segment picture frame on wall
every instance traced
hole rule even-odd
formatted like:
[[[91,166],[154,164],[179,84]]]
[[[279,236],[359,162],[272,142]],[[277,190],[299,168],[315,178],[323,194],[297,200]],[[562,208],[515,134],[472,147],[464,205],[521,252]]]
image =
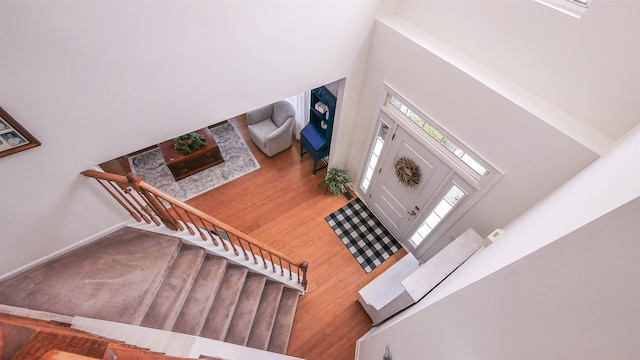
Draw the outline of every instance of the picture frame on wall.
[[[41,145],[41,143],[23,127],[10,115],[0,106],[0,158],[6,156],[25,150]]]

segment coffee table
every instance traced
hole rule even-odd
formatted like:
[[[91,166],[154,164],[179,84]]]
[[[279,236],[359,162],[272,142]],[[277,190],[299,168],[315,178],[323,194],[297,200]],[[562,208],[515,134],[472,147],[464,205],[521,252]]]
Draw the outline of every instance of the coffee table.
[[[195,132],[204,136],[207,143],[207,145],[189,154],[183,154],[174,148],[174,140],[168,140],[163,142],[158,145],[163,156],[165,163],[170,170],[175,180],[177,181],[225,161],[220,152],[218,145],[212,136],[209,128],[203,128]]]

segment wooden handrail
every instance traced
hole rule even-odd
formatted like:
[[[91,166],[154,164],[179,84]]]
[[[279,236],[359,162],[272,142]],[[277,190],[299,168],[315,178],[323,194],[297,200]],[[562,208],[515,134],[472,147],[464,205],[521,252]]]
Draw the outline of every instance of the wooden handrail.
[[[215,238],[211,236],[210,229],[216,230],[216,234],[220,234],[219,230],[224,230],[228,236],[228,240],[235,255],[242,256],[247,260],[261,265],[267,270],[267,260],[271,263],[272,273],[277,274],[276,266],[281,267],[279,276],[286,277],[285,270],[289,271],[289,280],[296,273],[297,281],[306,292],[308,286],[307,275],[308,262],[298,262],[265,244],[259,242],[248,235],[179,200],[147,183],[143,179],[132,173],[125,176],[93,170],[84,170],[81,174],[95,179],[129,212],[136,221],[140,222],[144,220],[145,215],[157,216],[167,228],[176,231],[184,230],[184,226],[194,236],[197,231],[203,240],[211,239],[215,247],[220,246]],[[119,184],[122,191],[116,196],[113,191],[107,188],[103,182]],[[132,203],[140,204],[140,200],[130,193],[136,193],[148,207],[136,206]],[[218,236],[225,250],[230,250],[222,237]],[[127,196],[133,197],[134,201],[128,200]],[[169,207],[163,205],[163,201],[169,204]],[[184,211],[184,217],[178,210]],[[156,224],[161,223],[154,218]],[[125,197],[124,201],[118,197]],[[200,223],[196,225],[196,219]]]

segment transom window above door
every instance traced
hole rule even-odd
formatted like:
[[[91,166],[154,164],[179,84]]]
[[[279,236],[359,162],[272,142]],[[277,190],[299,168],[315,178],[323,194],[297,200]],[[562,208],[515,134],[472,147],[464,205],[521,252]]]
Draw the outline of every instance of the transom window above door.
[[[539,3],[574,17],[580,19],[585,13],[589,7],[591,0],[533,0]]]
[[[481,164],[474,156],[463,150],[462,146],[458,145],[451,139],[444,135],[443,131],[437,129],[434,125],[429,122],[427,118],[418,114],[398,98],[391,94],[387,95],[386,106],[391,106],[420,128],[423,132],[427,134],[449,152],[459,159],[465,165],[481,178],[489,173],[486,167]]]

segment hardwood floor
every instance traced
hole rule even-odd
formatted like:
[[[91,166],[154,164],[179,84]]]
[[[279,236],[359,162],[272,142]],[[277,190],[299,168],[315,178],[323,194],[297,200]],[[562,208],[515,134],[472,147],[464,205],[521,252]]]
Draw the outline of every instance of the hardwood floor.
[[[335,360],[354,359],[356,340],[371,329],[371,321],[356,299],[361,288],[407,253],[402,249],[372,272],[367,275],[323,218],[347,203],[346,197],[327,194],[318,184],[327,169],[319,171],[316,176],[312,176],[313,160],[307,155],[300,160],[300,142],[295,140],[291,148],[270,158],[265,155],[254,145],[249,136],[244,115],[229,120],[240,132],[261,166],[261,168],[213,190],[187,201],[191,205],[225,222],[297,260],[309,262],[309,292],[300,299],[287,354],[309,360],[330,359]]]

